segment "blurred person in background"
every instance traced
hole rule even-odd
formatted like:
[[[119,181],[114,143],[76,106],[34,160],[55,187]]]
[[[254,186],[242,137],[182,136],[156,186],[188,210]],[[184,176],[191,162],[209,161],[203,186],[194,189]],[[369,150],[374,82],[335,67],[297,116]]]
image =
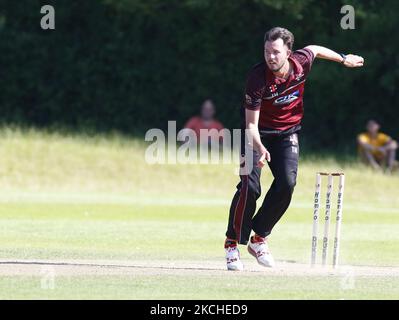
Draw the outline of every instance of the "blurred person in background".
[[[207,99],[202,103],[201,108],[200,115],[194,116],[188,120],[183,129],[190,129],[194,131],[196,135],[198,144],[202,143],[209,146],[223,142],[223,135],[219,131],[225,128],[222,123],[215,119],[215,114],[216,110],[213,102],[211,99]],[[213,130],[209,132],[207,137],[205,141],[200,140],[200,129],[215,129],[218,131]]]
[[[359,134],[357,139],[359,156],[363,162],[377,170],[382,170],[384,166],[388,172],[392,172],[393,168],[397,165],[396,158],[396,150],[398,146],[397,142],[387,135],[379,131],[380,130],[380,126],[378,122],[374,120],[369,120],[366,125],[366,132]]]

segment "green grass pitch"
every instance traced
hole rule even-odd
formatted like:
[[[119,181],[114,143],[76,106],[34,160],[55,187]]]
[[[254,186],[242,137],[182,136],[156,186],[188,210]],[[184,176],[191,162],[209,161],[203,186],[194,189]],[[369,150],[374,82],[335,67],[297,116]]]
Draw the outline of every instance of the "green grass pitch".
[[[91,137],[52,134],[35,131],[3,128],[0,132],[0,271],[0,299],[365,299],[399,299],[399,199],[397,195],[399,176],[375,173],[351,161],[340,162],[331,158],[316,158],[303,154],[300,163],[298,182],[291,206],[270,237],[270,246],[278,265],[276,270],[260,269],[242,246],[242,258],[248,270],[241,273],[225,272],[223,243],[229,204],[238,180],[234,173],[235,165],[147,165],[144,160],[145,147],[141,142],[116,135]],[[342,170],[346,173],[340,261],[343,268],[311,271],[309,267],[315,171]],[[262,175],[263,192],[271,181],[267,168]],[[332,215],[336,203],[334,194]],[[333,237],[334,223],[329,234]]]

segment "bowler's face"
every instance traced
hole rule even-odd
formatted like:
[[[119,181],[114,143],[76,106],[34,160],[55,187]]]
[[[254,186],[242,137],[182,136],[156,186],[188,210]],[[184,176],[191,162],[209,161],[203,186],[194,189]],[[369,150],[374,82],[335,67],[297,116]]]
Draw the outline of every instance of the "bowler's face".
[[[276,72],[280,70],[283,66],[287,60],[291,52],[285,44],[281,38],[274,41],[266,41],[264,48],[264,57],[267,65],[271,71]]]

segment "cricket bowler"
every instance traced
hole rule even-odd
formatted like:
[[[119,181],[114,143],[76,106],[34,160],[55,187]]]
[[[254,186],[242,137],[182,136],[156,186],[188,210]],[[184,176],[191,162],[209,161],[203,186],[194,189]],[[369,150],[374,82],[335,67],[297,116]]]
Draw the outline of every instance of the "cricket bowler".
[[[244,269],[240,257],[238,244],[248,245],[248,252],[254,256],[259,264],[265,267],[273,267],[275,263],[267,244],[267,238],[271,233],[273,228],[289,207],[296,182],[299,154],[298,134],[301,128],[301,121],[303,117],[303,99],[305,82],[315,58],[326,59],[350,68],[363,66],[364,60],[361,56],[350,54],[342,54],[318,45],[309,45],[301,49],[293,51],[294,35],[286,28],[276,27],[266,32],[264,39],[264,61],[254,66],[248,73],[245,92],[245,97],[241,112],[242,116],[242,129],[246,129],[252,142],[250,152],[253,152],[253,168],[246,174],[240,174],[240,181],[230,207],[228,226],[224,245],[226,254],[227,269],[236,271]],[[261,169],[267,161],[274,179],[260,207],[255,214],[257,200],[261,194],[260,176]],[[242,147],[241,156],[245,155]]]

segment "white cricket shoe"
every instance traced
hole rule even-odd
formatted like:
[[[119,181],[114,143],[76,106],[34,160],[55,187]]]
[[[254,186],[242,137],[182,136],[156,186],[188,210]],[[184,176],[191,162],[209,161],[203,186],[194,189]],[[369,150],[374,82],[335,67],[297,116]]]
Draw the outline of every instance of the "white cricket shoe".
[[[263,266],[266,267],[273,267],[275,266],[275,262],[273,257],[269,249],[265,238],[260,237],[256,235],[252,236],[249,242],[248,247],[248,252],[256,258],[258,263]]]
[[[243,269],[243,264],[240,259],[240,254],[237,246],[230,246],[225,248],[226,256],[227,269],[231,271],[242,271]]]

